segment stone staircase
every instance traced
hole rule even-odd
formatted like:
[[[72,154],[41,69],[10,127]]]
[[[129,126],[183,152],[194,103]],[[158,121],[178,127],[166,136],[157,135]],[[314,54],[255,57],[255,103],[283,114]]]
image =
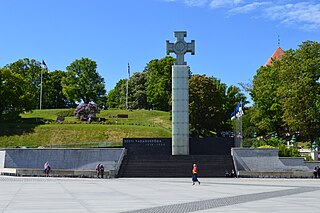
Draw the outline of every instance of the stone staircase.
[[[232,159],[231,155],[178,155],[174,156],[170,155],[126,155],[123,160],[117,177],[160,177],[191,177],[192,166],[195,162],[198,166],[199,172],[199,177],[224,177],[226,171],[230,172],[234,168]]]

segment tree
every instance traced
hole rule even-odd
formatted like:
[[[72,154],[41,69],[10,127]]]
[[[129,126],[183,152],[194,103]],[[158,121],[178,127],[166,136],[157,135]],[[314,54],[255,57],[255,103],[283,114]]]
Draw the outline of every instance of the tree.
[[[57,70],[52,72],[44,73],[43,78],[43,95],[42,108],[53,109],[66,108],[70,107],[74,107],[76,106],[74,102],[70,101],[68,101],[66,96],[63,94],[62,89],[62,83],[61,85],[62,78],[67,76],[67,73],[63,71]]]
[[[246,113],[242,116],[242,120],[243,136],[246,139],[256,138],[257,136],[261,135],[261,130],[257,127],[255,123],[251,122],[253,121],[252,116],[254,113],[255,107],[254,109],[251,105],[250,107],[246,108]]]
[[[29,82],[18,73],[13,73],[10,69],[6,68],[2,68],[0,71],[0,119],[3,113],[11,117],[14,116],[18,116],[19,113],[33,109],[33,94],[32,94],[24,89],[28,87]]]
[[[147,101],[146,85],[147,81],[147,74],[146,72],[138,73],[140,72],[136,72],[130,77],[129,84],[129,108],[134,109],[147,109],[150,107]]]
[[[320,129],[320,84],[319,80],[320,74],[320,44],[316,42],[306,41],[301,44],[297,50],[290,50],[281,62],[283,68],[280,73],[281,77],[280,85],[277,91],[280,98],[283,109],[283,122],[293,131],[299,131],[300,134],[308,136],[309,140],[313,142],[315,138],[320,136],[319,127]]]
[[[254,78],[251,94],[254,104],[254,112],[252,118],[260,129],[270,132],[285,133],[299,132],[302,137],[307,136],[311,142],[316,138],[320,136],[320,132],[318,130],[320,126],[320,84],[319,80],[320,74],[320,44],[316,42],[306,41],[301,44],[297,50],[288,50],[281,60],[274,60],[271,66],[265,66],[260,68]]]
[[[190,125],[192,135],[199,136],[206,136],[210,135],[210,131],[217,131],[221,130],[221,124],[223,119],[223,115],[225,112],[223,108],[224,100],[224,94],[220,88],[226,86],[219,83],[221,82],[212,77],[208,77],[205,75],[193,75],[189,81],[189,95]]]
[[[224,107],[225,113],[223,114],[224,116],[222,125],[223,125],[225,131],[229,131],[233,129],[232,128],[233,125],[230,118],[231,117],[231,113],[233,112],[240,101],[242,101],[243,105],[248,104],[247,97],[242,93],[240,88],[233,85],[232,85],[228,87],[225,87],[225,91],[220,91],[223,92],[225,94]]]
[[[29,109],[29,105],[32,105],[31,109],[35,109],[38,108],[39,104],[40,93],[41,79],[41,73],[46,73],[47,71],[41,66],[41,62],[35,61],[37,60],[32,59],[24,58],[26,59],[21,59],[15,62],[5,66],[5,68],[7,68],[11,70],[11,72],[19,74],[22,77],[28,82],[25,86],[24,90],[28,95],[29,98],[31,95],[30,103],[25,103],[26,105],[25,109]]]
[[[278,93],[279,83],[281,80],[279,73],[283,67],[280,61],[273,61],[272,66],[264,66],[259,68],[253,80],[253,87],[250,94],[254,103],[254,110],[252,116],[253,123],[255,123],[259,129],[263,130],[266,132],[276,132],[279,134],[284,123],[282,118],[283,114],[283,110]]]
[[[107,102],[106,104],[108,108],[114,108],[125,109],[126,105],[125,107],[126,89],[126,79],[120,79],[117,83],[114,89],[110,90],[107,97]]]
[[[213,131],[225,131],[232,130],[232,124],[230,120],[231,116],[229,116],[241,99],[244,104],[247,103],[245,95],[242,93],[238,87],[234,86],[226,87],[228,86],[220,81],[220,80],[213,77],[208,77],[205,75],[192,75],[189,81],[189,89],[190,131],[192,135],[197,136],[211,136]]]
[[[67,67],[67,76],[62,78],[63,94],[71,101],[88,103],[92,101],[97,102],[99,98],[104,96],[106,92],[105,90],[104,79],[96,72],[97,66],[96,62],[90,59],[86,58],[82,58],[74,61]]]
[[[144,71],[147,73],[147,86],[146,91],[149,104],[153,106],[154,108],[159,110],[166,111],[170,110],[172,105],[171,103],[172,85],[172,66],[175,60],[173,57],[166,57],[159,60],[155,59],[150,61]]]

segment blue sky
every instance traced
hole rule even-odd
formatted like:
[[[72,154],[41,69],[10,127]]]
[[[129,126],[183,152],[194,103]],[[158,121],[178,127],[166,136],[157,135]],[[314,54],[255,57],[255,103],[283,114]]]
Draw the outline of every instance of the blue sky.
[[[263,0],[259,1],[249,0],[119,0],[115,1],[99,0],[57,0],[53,1],[33,0],[0,0],[0,25],[1,29],[0,42],[0,67],[19,59],[32,58],[39,61],[45,60],[50,70],[64,70],[73,61],[82,57],[87,57],[97,62],[100,75],[104,78],[107,90],[112,89],[119,80],[127,77],[127,62],[131,67],[131,72],[142,71],[149,61],[156,58],[161,58],[166,55],[165,44],[166,40],[174,41],[173,31],[187,31],[187,41],[196,40],[196,54],[192,57],[189,53],[185,58],[193,73],[216,77],[228,85],[236,85],[240,82],[248,83],[253,77],[257,69],[266,62],[278,46],[278,34],[280,38],[280,45],[282,49],[297,49],[299,44],[304,41],[309,40],[320,42],[320,2],[316,0]]]

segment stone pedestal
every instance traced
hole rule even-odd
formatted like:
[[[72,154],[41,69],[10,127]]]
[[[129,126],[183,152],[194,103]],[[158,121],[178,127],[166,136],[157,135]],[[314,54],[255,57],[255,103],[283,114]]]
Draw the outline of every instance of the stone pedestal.
[[[318,155],[318,148],[314,150],[311,150],[311,154],[310,152],[311,155],[311,157],[314,161],[318,161],[319,160]]]
[[[188,75],[189,67],[186,65],[174,65],[172,68],[172,155],[189,155],[189,80]]]

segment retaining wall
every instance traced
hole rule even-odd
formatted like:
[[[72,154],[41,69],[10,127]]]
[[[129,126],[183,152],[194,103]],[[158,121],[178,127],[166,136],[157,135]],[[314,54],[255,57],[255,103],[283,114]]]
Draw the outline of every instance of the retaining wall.
[[[104,164],[106,170],[113,170],[118,169],[121,163],[121,159],[125,148],[94,149],[31,149],[4,149],[0,150],[0,168],[13,168],[36,169],[43,169],[44,162],[48,161],[52,169],[61,170],[95,170],[96,165],[100,163]]]
[[[231,152],[233,158],[234,164],[238,174],[243,177],[249,177],[247,176],[256,177],[312,177],[312,171],[310,167],[313,167],[319,163],[313,163],[305,162],[304,158],[298,157],[299,158],[283,157],[278,157],[278,148],[267,149],[247,148],[232,148]]]

